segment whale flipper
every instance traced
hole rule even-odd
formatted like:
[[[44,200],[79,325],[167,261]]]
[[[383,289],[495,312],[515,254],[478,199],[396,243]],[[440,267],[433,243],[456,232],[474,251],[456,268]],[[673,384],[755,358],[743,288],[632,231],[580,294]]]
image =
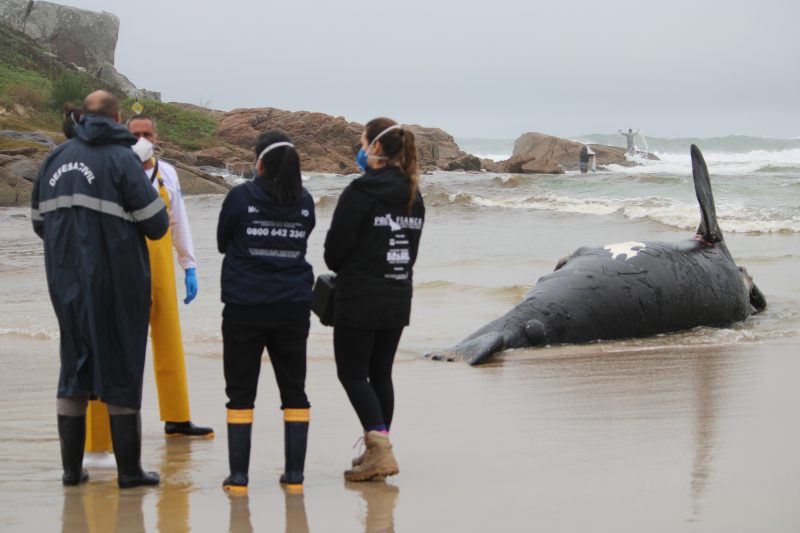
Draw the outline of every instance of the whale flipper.
[[[702,236],[705,241],[709,243],[715,243],[723,240],[722,233],[718,225],[716,216],[714,199],[711,187],[709,173],[703,156],[700,150],[696,145],[692,144],[690,149],[695,189],[696,195],[701,211],[701,221],[697,233]]]
[[[440,352],[432,352],[425,355],[425,358],[440,361],[452,361],[461,360],[466,361],[471,365],[480,364],[496,352],[500,351],[504,349],[505,341],[504,335],[499,332],[489,332],[473,338],[469,338],[463,341],[454,347]]]

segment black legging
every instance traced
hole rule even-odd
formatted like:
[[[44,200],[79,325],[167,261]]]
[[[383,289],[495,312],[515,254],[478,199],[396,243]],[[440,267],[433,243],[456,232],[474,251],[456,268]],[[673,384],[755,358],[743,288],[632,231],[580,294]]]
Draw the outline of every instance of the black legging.
[[[394,395],[392,379],[392,366],[403,328],[366,330],[337,326],[334,330],[334,350],[338,376],[355,410],[364,429],[368,430],[384,425],[388,431],[392,421],[394,408]]]
[[[281,408],[309,408],[305,389],[306,367],[306,344],[310,324],[309,320],[244,322],[223,318],[222,326],[223,338],[223,362],[226,385],[226,391],[229,401],[225,406],[229,409],[254,409],[263,351],[266,346],[275,375],[282,403]]]

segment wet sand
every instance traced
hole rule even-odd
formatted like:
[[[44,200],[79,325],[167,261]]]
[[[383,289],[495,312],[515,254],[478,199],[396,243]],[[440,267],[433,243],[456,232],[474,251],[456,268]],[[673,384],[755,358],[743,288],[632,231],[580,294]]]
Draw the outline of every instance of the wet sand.
[[[403,531],[612,531],[616,532],[741,531],[794,532],[800,530],[800,432],[797,341],[713,346],[603,344],[518,351],[482,368],[404,358],[396,364],[397,414],[392,434],[402,473],[386,483],[344,484],[340,473],[348,466],[360,427],[336,379],[329,353],[311,354],[307,389],[313,406],[304,496],[285,495],[277,482],[282,466],[282,423],[271,369],[265,358],[256,409],[249,498],[231,500],[220,488],[228,469],[222,367],[218,344],[187,345],[193,420],[216,428],[216,440],[164,439],[158,418],[152,368],[146,370],[143,413],[143,465],[163,476],[160,488],[118,491],[113,470],[93,469],[88,485],[62,488],[55,415],[56,341],[6,336],[0,352],[5,367],[0,380],[0,456],[3,466],[0,476],[0,531],[109,531]]]

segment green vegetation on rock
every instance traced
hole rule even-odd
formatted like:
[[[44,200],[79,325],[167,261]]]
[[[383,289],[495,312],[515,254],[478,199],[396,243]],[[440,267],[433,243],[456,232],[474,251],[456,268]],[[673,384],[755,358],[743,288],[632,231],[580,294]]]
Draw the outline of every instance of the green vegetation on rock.
[[[80,104],[85,95],[96,89],[110,90],[121,98],[124,118],[129,118],[135,114],[130,108],[134,102],[85,72],[77,71],[53,56],[24,34],[0,23],[0,128],[22,131],[42,130],[58,132],[61,126],[63,105],[68,104]],[[179,104],[164,103],[152,100],[143,100],[144,113],[157,119],[160,138],[188,151],[201,149],[220,144],[214,138],[217,122],[211,114],[183,107]]]
[[[200,111],[185,108],[176,104],[165,103],[153,100],[137,100],[143,107],[142,114],[156,119],[160,139],[168,141],[173,143],[182,149],[190,151],[203,149],[220,143],[213,138],[218,124],[211,114]],[[126,119],[131,118],[136,114],[131,110],[136,100],[130,98],[123,101],[122,105]]]

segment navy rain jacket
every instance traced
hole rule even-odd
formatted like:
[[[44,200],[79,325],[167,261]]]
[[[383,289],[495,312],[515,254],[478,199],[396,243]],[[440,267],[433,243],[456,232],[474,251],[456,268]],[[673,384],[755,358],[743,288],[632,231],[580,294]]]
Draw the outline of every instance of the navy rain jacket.
[[[140,161],[130,147],[137,141],[125,127],[106,117],[89,114],[75,127],[76,137],[57,147],[45,160],[34,183],[31,215],[34,230],[44,241],[45,266],[51,300],[59,323],[61,367],[57,397],[82,398],[92,396],[114,405],[136,409],[141,407],[142,383],[151,296],[149,259],[144,238],[158,239],[166,233],[169,223],[166,207],[148,181]]]
[[[217,237],[218,251],[225,254],[221,276],[221,298],[225,305],[223,317],[241,321],[288,320],[309,319],[314,278],[312,267],[306,259],[307,241],[316,223],[313,198],[304,188],[301,199],[297,205],[278,205],[274,181],[259,175],[254,180],[234,187],[225,198],[218,220]]]

